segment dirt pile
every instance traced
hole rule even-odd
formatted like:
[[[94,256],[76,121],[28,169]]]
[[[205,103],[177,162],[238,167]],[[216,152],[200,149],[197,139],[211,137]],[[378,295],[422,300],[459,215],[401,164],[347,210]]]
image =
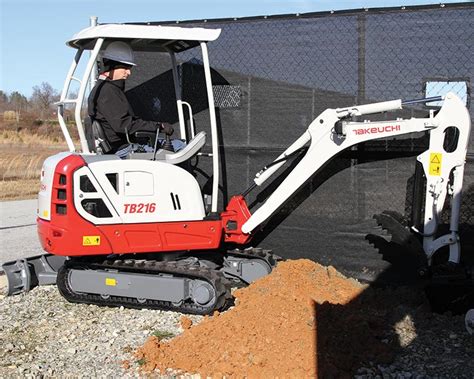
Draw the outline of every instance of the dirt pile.
[[[137,359],[144,363],[143,370],[150,371],[157,369],[164,373],[167,368],[189,373],[199,373],[203,376],[222,377],[318,377],[349,374],[364,359],[391,359],[389,344],[380,341],[382,332],[379,326],[381,320],[367,315],[360,303],[356,312],[350,305],[366,289],[357,282],[344,277],[331,267],[327,268],[308,260],[282,261],[272,274],[259,280],[248,287],[235,292],[236,306],[227,312],[204,318],[202,322],[185,330],[183,334],[168,342],[152,337],[136,352]]]

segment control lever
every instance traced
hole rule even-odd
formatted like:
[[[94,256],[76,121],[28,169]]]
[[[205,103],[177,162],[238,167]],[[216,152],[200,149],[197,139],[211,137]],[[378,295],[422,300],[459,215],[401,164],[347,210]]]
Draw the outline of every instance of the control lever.
[[[170,137],[167,133],[165,136],[165,140],[162,146],[160,147],[164,150],[172,152],[175,152],[174,148],[171,141]]]

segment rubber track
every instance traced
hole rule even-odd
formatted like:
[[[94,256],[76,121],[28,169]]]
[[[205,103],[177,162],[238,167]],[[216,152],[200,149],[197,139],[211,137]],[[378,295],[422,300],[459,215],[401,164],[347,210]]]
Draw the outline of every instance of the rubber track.
[[[283,259],[270,251],[272,250],[266,250],[259,248],[251,248],[243,250],[238,249],[232,250],[227,251],[225,255],[230,256],[234,256],[242,258],[257,259],[264,260],[272,269],[276,266],[277,262]]]
[[[78,303],[94,304],[101,306],[118,307],[155,309],[185,313],[202,315],[211,314],[216,310],[220,310],[224,308],[228,300],[232,298],[227,280],[221,272],[197,266],[184,265],[174,261],[170,262],[135,260],[127,259],[129,260],[107,260],[102,263],[90,263],[79,260],[72,260],[68,261],[60,268],[57,278],[57,285],[60,292],[69,302]],[[153,300],[148,299],[141,303],[135,298],[112,296],[105,299],[101,295],[76,293],[69,287],[68,274],[71,269],[82,269],[103,270],[112,269],[127,272],[153,274],[170,274],[176,277],[180,277],[192,279],[197,279],[205,281],[213,286],[216,296],[216,301],[212,304],[208,306],[202,306],[192,303],[184,303],[177,305],[167,301]]]
[[[260,248],[250,248],[243,250],[239,249],[229,250],[224,255],[228,257],[231,256],[246,259],[264,261],[268,266],[271,272],[277,264],[277,262],[283,260],[282,258],[272,253],[271,250],[264,250]],[[229,280],[234,281],[233,287],[241,288],[251,284],[247,282],[230,274],[226,274],[229,275]]]

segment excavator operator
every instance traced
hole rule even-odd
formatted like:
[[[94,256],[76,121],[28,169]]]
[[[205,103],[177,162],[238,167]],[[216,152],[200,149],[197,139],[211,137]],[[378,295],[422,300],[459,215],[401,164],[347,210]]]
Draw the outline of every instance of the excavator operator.
[[[103,153],[110,154],[115,154],[123,159],[132,151],[141,151],[152,152],[154,148],[144,145],[130,144],[127,135],[132,135],[139,131],[159,133],[161,131],[168,135],[173,135],[174,129],[170,124],[162,122],[144,120],[136,116],[124,92],[125,80],[130,76],[132,68],[135,64],[133,51],[127,43],[119,41],[114,41],[108,45],[102,55],[102,64],[97,82],[90,94],[88,100],[88,112],[92,121],[97,121],[101,125],[110,149]],[[174,146],[176,152],[182,146]],[[173,139],[173,144],[182,142]]]

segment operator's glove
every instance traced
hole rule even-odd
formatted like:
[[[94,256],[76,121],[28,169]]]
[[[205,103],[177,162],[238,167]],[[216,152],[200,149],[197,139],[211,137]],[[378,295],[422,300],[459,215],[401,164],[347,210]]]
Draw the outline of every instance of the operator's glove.
[[[166,123],[161,123],[160,130],[164,132],[166,135],[170,136],[174,133],[174,129],[173,128],[170,124]]]

